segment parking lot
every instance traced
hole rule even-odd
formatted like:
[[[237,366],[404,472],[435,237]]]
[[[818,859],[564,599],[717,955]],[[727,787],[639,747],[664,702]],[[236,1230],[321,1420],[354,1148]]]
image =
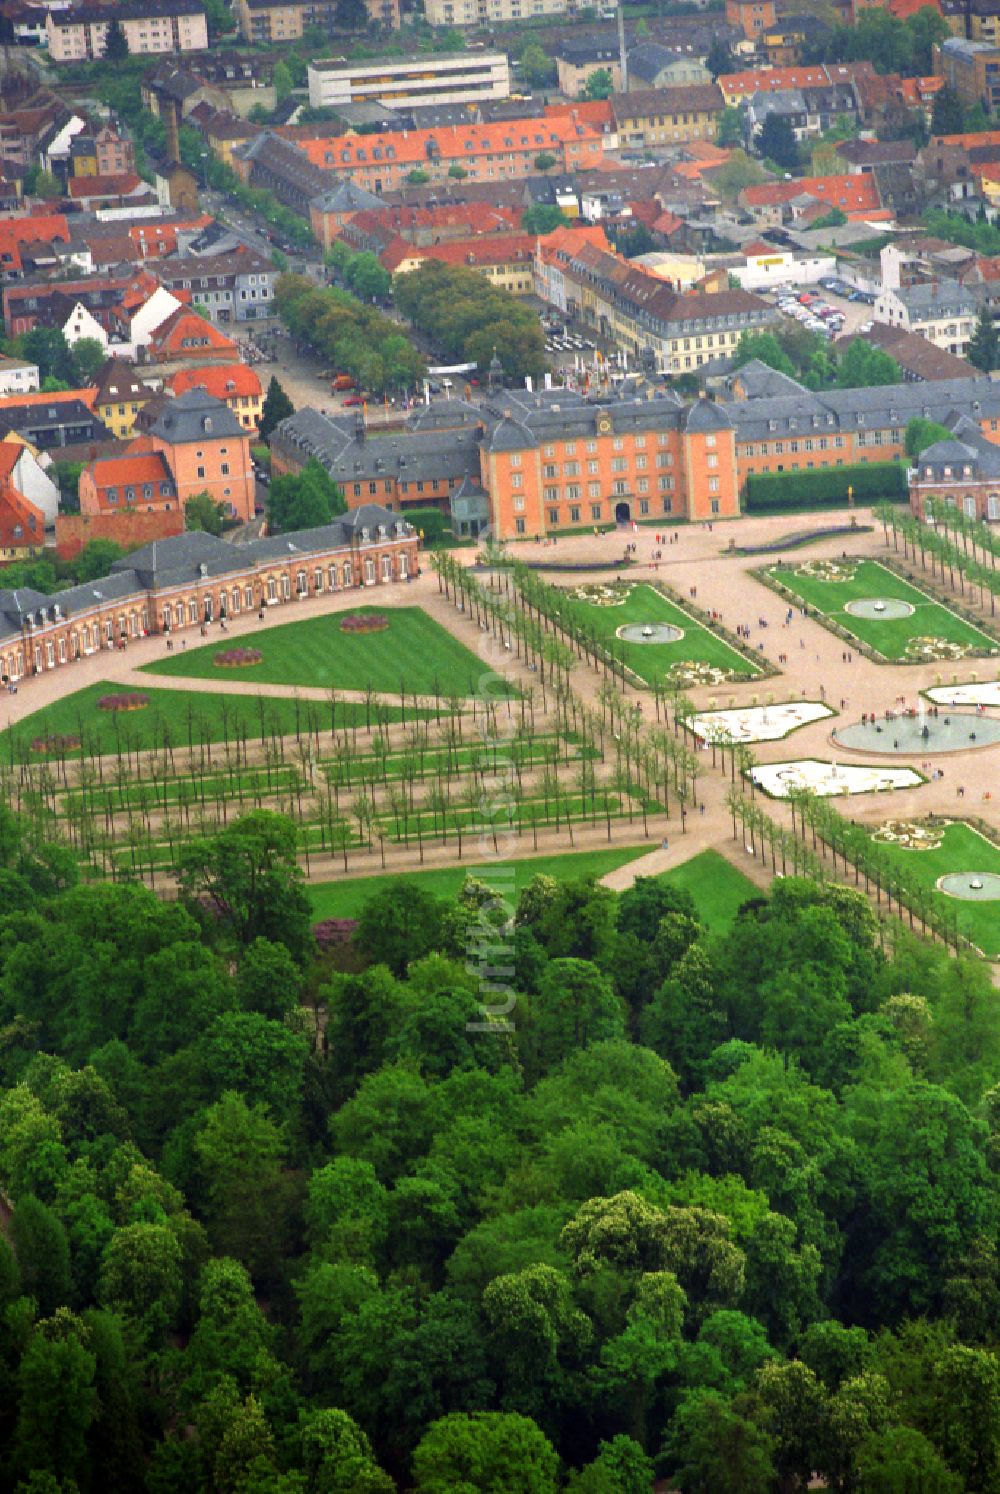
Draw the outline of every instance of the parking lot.
[[[863,299],[846,284],[832,279],[803,287],[783,287],[774,291],[775,304],[782,313],[797,321],[807,329],[829,340],[865,333],[874,319],[874,307],[870,300]]]

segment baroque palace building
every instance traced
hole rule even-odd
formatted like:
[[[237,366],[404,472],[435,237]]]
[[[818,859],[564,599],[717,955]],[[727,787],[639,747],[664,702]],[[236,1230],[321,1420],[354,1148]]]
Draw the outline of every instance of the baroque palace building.
[[[149,634],[171,634],[251,611],[283,606],[311,596],[408,580],[419,573],[417,532],[402,518],[377,505],[365,504],[327,526],[258,540],[237,547],[202,532],[185,533],[149,544],[114,563],[109,576],[48,595],[28,589],[0,589],[0,674],[6,684],[36,675]]]
[[[915,417],[938,420],[946,410],[975,424],[988,444],[1000,442],[1000,385],[981,377],[815,393],[760,363],[750,363],[731,378],[727,399],[684,402],[675,393],[587,395],[567,389],[533,392],[493,389],[477,404],[452,399],[412,411],[403,430],[375,436],[361,421],[304,410],[282,422],[271,438],[274,472],[297,471],[314,456],[343,488],[349,507],[376,502],[397,513],[432,507],[450,514],[458,534],[475,535],[489,527],[497,539],[529,538],[592,525],[655,519],[700,521],[739,516],[747,476],[754,473],[801,472],[824,468],[904,459],[906,424]]]

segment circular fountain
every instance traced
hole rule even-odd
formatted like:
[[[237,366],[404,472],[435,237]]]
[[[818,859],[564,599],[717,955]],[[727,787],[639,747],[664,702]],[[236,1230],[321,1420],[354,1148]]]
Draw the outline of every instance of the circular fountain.
[[[913,616],[915,609],[912,604],[896,598],[861,598],[846,603],[843,610],[850,615],[858,618],[872,620],[895,620]]]
[[[873,718],[839,727],[833,733],[833,740],[839,745],[856,751],[872,751],[883,754],[919,754],[928,755],[990,745],[1000,742],[1000,719],[971,712],[948,711],[936,716],[929,716],[922,701],[920,710],[913,714],[898,714]]]
[[[623,641],[644,644],[660,644],[677,642],[683,638],[685,630],[665,623],[638,623],[624,625],[616,630],[616,636]]]
[[[946,874],[937,880],[936,885],[939,890],[947,894],[964,900],[981,901],[1000,900],[1000,874],[985,872],[964,872]]]

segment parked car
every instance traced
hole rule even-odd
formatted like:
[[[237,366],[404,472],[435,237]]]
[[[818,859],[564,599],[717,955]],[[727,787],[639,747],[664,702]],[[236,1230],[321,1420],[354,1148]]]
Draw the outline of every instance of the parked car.
[[[363,405],[364,399],[361,394],[353,394],[346,397],[343,402],[345,408],[355,407]]]

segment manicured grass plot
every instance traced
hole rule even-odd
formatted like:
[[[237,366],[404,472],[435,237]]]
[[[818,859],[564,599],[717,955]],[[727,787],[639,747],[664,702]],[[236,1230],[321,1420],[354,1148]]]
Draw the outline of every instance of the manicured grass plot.
[[[714,850],[706,850],[664,874],[666,881],[690,892],[699,916],[713,935],[727,932],[734,922],[740,906],[748,900],[767,894],[724,857]]]
[[[871,647],[887,659],[897,660],[905,658],[910,641],[920,637],[938,638],[976,652],[997,647],[995,642],[982,632],[877,562],[863,560],[857,563],[848,579],[829,580],[803,573],[793,566],[772,567],[767,574],[780,582],[812,609]],[[902,601],[914,607],[913,613],[904,617],[869,618],[855,615],[844,609],[852,602],[877,599]]]
[[[664,679],[672,669],[690,662],[745,676],[753,676],[759,672],[751,662],[692,616],[684,611],[651,585],[638,583],[628,588],[623,601],[616,605],[603,605],[566,594],[565,612],[606,644],[613,644],[616,655],[648,685]],[[683,635],[679,640],[667,642],[629,642],[616,636],[622,627],[661,623],[680,629]]]
[[[108,681],[84,688],[46,706],[0,732],[0,762],[41,760],[60,756],[103,755],[126,750],[160,749],[167,745],[177,749],[238,739],[258,740],[263,736],[288,736],[298,732],[329,732],[332,724],[330,704],[322,701],[299,701],[285,697],[236,695],[150,686],[147,692],[149,704],[142,709],[120,713],[100,709],[98,703],[103,697],[123,693],[123,687]],[[365,703],[337,701],[335,723],[338,733],[347,726],[366,725]],[[380,716],[394,722],[400,720],[399,706],[379,706]],[[58,737],[80,740],[78,746],[56,743]],[[415,714],[408,706],[405,719],[410,720]],[[418,712],[425,719],[429,711]]]
[[[422,871],[406,873],[406,880],[414,882],[431,895],[450,899],[459,892],[467,876],[479,878],[514,902],[533,877],[542,874],[565,880],[602,876],[647,853],[650,848],[646,845],[477,864],[462,864]],[[391,876],[373,876],[311,885],[307,888],[316,919],[356,917],[365,902],[386,885],[400,878]]]
[[[405,688],[407,694],[475,695],[485,674],[489,675],[492,694],[505,689],[483,661],[418,607],[376,609],[360,607],[354,613],[384,616],[388,625],[380,631],[352,632],[341,629],[341,613],[263,628],[241,640],[262,653],[261,663],[235,670],[215,664],[215,656],[226,648],[225,640],[172,653],[145,668],[156,674],[364,691],[393,695]]]
[[[468,874],[482,879],[513,903],[534,876],[542,873],[563,880],[602,876],[649,853],[649,845],[525,858],[511,862],[459,865],[407,874],[407,878],[434,896],[449,898],[456,896]],[[730,927],[741,903],[760,893],[753,883],[715,851],[705,851],[663,875],[670,883],[690,890],[701,918],[713,933],[723,933]],[[316,919],[356,917],[366,901],[396,877],[373,876],[311,885],[308,890]]]
[[[908,877],[922,884],[935,904],[957,919],[959,930],[991,959],[1000,959],[1000,900],[978,901],[955,897],[936,889],[938,879],[951,873],[1000,873],[1000,848],[964,824],[955,823],[944,828],[941,845],[935,849],[913,850],[881,841],[877,842],[879,855],[900,868]]]

